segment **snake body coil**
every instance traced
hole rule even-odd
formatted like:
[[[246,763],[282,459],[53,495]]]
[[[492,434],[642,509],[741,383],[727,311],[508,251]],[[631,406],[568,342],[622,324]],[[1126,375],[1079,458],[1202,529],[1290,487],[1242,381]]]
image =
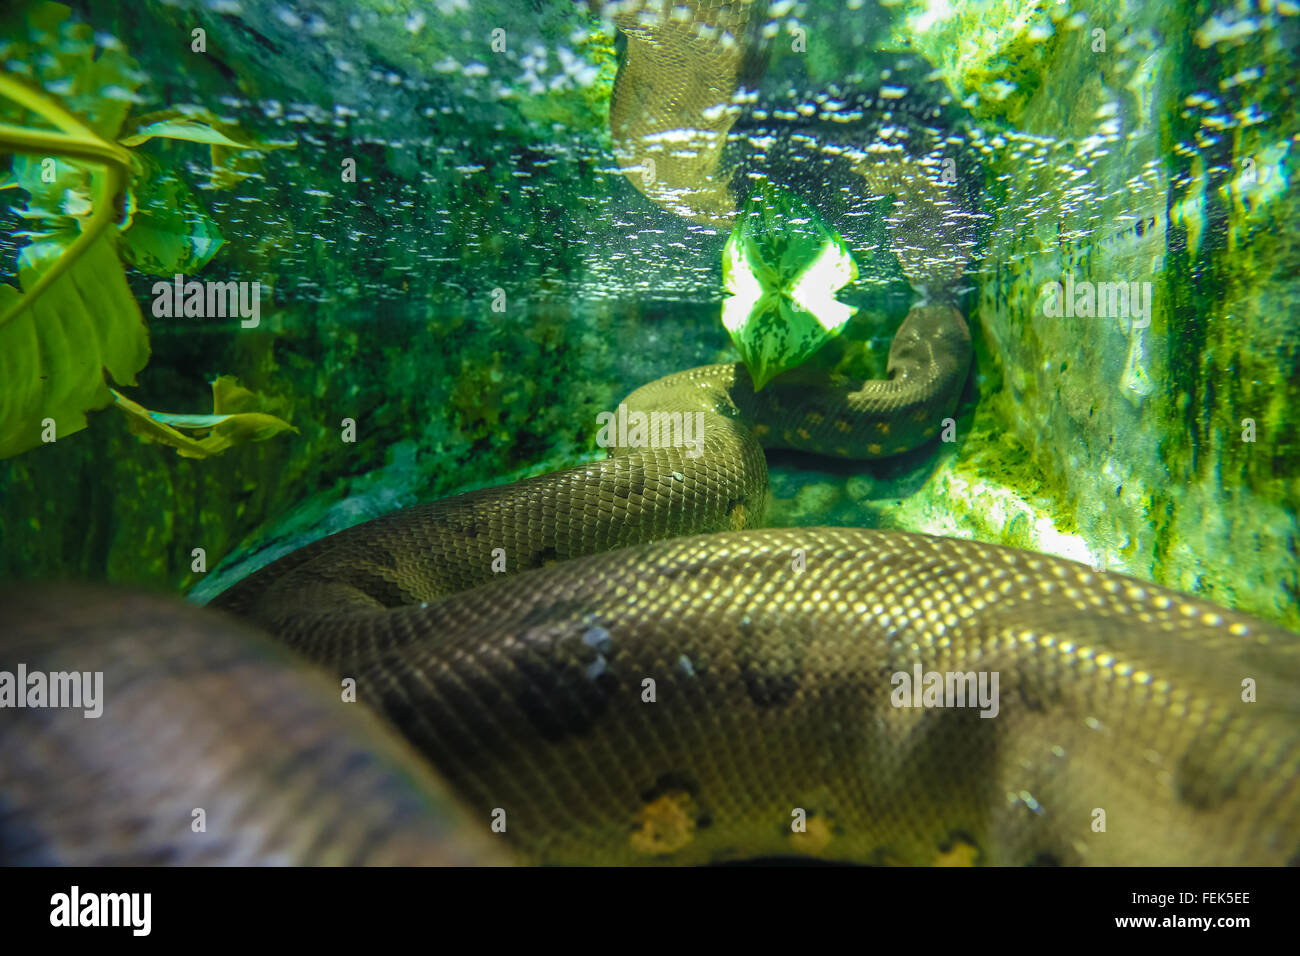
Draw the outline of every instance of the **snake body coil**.
[[[254,619],[332,672],[351,676],[479,814],[505,810],[511,844],[527,861],[559,863],[696,862],[790,853],[864,862],[927,863],[957,858],[994,863],[1281,863],[1300,850],[1298,643],[1282,631],[1197,600],[1063,560],[988,545],[894,532],[841,529],[738,530],[761,517],[767,477],[758,438],[800,448],[832,441],[880,455],[916,446],[951,409],[969,362],[969,339],[954,309],[915,308],[891,348],[891,379],[821,390],[775,388],[756,397],[741,366],[712,366],[671,376],[632,393],[629,408],[706,412],[702,454],[679,448],[624,449],[606,461],[413,508],[332,536],[280,560],[213,602]],[[918,672],[999,674],[999,712],[896,706],[893,679]],[[1243,703],[1240,682],[1254,674],[1271,682],[1270,702]],[[491,570],[497,546],[525,573],[502,579]]]

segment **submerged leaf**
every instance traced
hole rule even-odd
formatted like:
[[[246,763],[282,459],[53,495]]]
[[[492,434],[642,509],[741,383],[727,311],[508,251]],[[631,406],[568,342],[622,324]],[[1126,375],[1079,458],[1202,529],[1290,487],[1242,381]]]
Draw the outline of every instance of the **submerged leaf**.
[[[65,216],[20,256],[19,289],[0,283],[0,433],[0,457],[10,457],[52,438],[60,438],[86,427],[86,412],[111,402],[104,372],[120,383],[131,384],[149,356],[147,330],[116,253],[115,204],[125,188],[129,159],[124,149],[101,138],[81,120],[45,94],[7,76],[0,76],[0,95],[45,118],[57,131],[0,125],[0,150],[64,157],[87,170],[91,215]]]
[[[140,437],[175,448],[181,457],[206,458],[219,454],[236,445],[265,440],[287,430],[297,432],[289,423],[279,418],[262,412],[246,411],[222,415],[222,408],[251,406],[258,401],[256,395],[238,384],[236,379],[224,375],[213,382],[214,414],[208,415],[157,412],[149,410],[115,391],[111,393],[118,407],[128,414],[129,428]],[[182,433],[181,428],[197,431],[208,431],[207,437],[195,438]]]
[[[241,385],[235,376],[220,376],[212,382],[214,412],[218,414],[230,414],[255,411],[264,401],[261,397]]]
[[[104,407],[112,400],[104,372],[121,384],[135,384],[135,375],[145,366],[149,353],[147,330],[107,235],[102,235],[38,297],[23,296],[11,286],[0,284],[0,312],[16,308],[0,330],[0,449],[0,458],[9,457],[41,444],[43,437],[63,438],[86,427],[86,411]]]
[[[294,146],[293,141],[279,142],[259,141],[246,133],[236,124],[223,121],[208,110],[191,108],[165,110],[143,116],[136,121],[135,131],[119,139],[122,146],[135,147],[154,137],[173,139],[241,149],[273,149]]]
[[[208,263],[225,242],[217,225],[199,206],[185,182],[173,173],[155,171],[149,165],[150,176],[135,185],[136,203],[131,225],[123,234],[123,253],[126,259],[139,270],[152,275],[170,277],[177,273],[196,274]]]
[[[255,173],[265,150],[296,147],[296,141],[265,141],[254,138],[237,125],[222,120],[208,110],[192,107],[156,112],[139,118],[134,131],[120,140],[123,145],[134,147],[152,138],[163,138],[209,144],[212,164],[211,186],[217,189],[229,189]]]
[[[835,292],[858,278],[857,266],[842,238],[820,219],[812,208],[789,192],[766,183],[754,190],[723,250],[723,283],[729,297],[723,301],[722,320],[759,390],[773,377],[806,361],[828,340],[840,332],[855,310],[835,299]]]
[[[58,2],[7,4],[0,17],[0,35],[3,39],[5,71],[57,96],[60,103],[98,136],[111,140],[116,136],[133,104],[137,101],[136,91],[146,79],[134,60],[118,47],[99,43],[91,25],[73,21],[71,8]],[[0,117],[7,121],[26,124],[31,111],[23,103],[0,100]]]

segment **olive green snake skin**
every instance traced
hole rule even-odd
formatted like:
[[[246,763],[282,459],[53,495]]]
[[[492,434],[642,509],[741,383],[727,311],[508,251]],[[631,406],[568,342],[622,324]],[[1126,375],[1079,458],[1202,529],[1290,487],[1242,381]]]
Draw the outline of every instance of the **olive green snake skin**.
[[[105,671],[105,715],[93,721],[67,710],[0,710],[0,858],[21,862],[517,862],[575,864],[696,863],[784,855],[885,864],[1287,864],[1300,852],[1300,640],[1276,627],[1185,595],[1053,557],[975,542],[890,531],[831,528],[761,529],[768,492],[763,447],[788,447],[868,459],[922,446],[952,412],[971,365],[969,331],[954,307],[927,301],[913,308],[892,341],[887,380],[811,384],[787,375],[756,394],[742,365],[704,366],[643,386],[625,400],[630,411],[703,414],[698,447],[615,448],[606,460],[405,510],[323,539],[269,565],[211,602],[270,633],[330,676],[312,673],[294,655],[230,615],[95,589],[0,594],[0,666]],[[895,682],[918,671],[998,674],[995,715],[973,707],[899,706]],[[673,175],[682,215],[717,219],[731,208],[712,155]],[[638,47],[656,36],[644,20],[629,30],[628,70],[643,57],[692,55]],[[626,73],[611,114],[617,140],[646,135],[617,125],[629,113]],[[643,82],[639,115],[656,115],[656,93]],[[701,7],[717,23],[743,4]],[[206,831],[193,831],[194,808],[205,809]]]

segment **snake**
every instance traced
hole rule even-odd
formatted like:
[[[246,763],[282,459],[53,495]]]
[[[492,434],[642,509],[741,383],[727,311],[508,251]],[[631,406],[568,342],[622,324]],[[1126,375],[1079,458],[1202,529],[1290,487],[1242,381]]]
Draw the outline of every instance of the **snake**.
[[[917,158],[892,150],[855,168],[865,187],[892,182],[921,209],[892,233],[895,254],[921,296],[893,335],[884,379],[785,374],[756,390],[743,363],[702,365],[641,386],[623,401],[629,413],[700,423],[690,442],[618,443],[606,459],[410,507],[328,536],[277,559],[198,608],[173,599],[93,586],[26,588],[0,594],[0,666],[104,674],[102,717],[40,706],[0,711],[0,861],[21,863],[574,864],[694,864],[790,857],[884,865],[1274,865],[1300,862],[1300,638],[1273,624],[1164,587],[1053,556],[982,542],[885,529],[765,527],[768,448],[876,460],[925,446],[955,409],[972,365],[971,335],[959,309],[942,295],[958,259],[919,253],[913,240],[942,204],[924,201],[940,187]],[[611,108],[611,130],[630,184],[663,210],[695,223],[727,223],[739,199],[724,164],[733,119],[713,108],[736,97],[755,4],[681,4],[686,20],[652,3],[620,6],[627,51]],[[642,176],[665,131],[697,124],[703,143]]]

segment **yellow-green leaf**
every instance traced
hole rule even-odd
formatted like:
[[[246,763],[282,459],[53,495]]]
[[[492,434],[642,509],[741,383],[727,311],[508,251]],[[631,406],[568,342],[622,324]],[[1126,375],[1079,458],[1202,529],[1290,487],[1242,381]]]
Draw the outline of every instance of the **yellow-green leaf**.
[[[211,434],[200,442],[207,450],[209,454],[217,454],[235,445],[266,440],[286,430],[297,432],[290,424],[274,416],[261,413],[240,413],[226,417],[220,424],[213,428]]]
[[[199,442],[186,436],[163,422],[159,421],[149,410],[127,398],[115,390],[111,390],[112,397],[118,407],[128,415],[128,425],[132,432],[145,439],[168,445],[177,449],[181,456],[199,458],[207,457],[206,451]]]
[[[289,423],[275,416],[255,411],[222,414],[223,408],[254,406],[258,400],[256,395],[241,386],[235,378],[224,375],[213,382],[214,415],[198,415],[151,411],[117,392],[112,393],[118,407],[128,414],[130,429],[144,439],[171,446],[183,457],[198,458],[212,457],[236,445],[266,440],[286,430],[297,432]],[[179,428],[209,432],[204,438],[194,438],[182,433]]]
[[[255,139],[236,124],[225,122],[208,110],[192,107],[169,109],[145,115],[136,120],[135,130],[120,140],[123,145],[133,147],[141,144],[152,138],[167,138],[209,144],[212,164],[211,186],[215,189],[229,189],[256,171],[261,159],[260,151],[296,147],[296,140],[264,141]]]
[[[129,147],[137,146],[154,137],[174,139],[240,149],[273,149],[295,146],[293,141],[276,142],[260,141],[248,135],[236,124],[224,122],[207,110],[193,109],[181,110],[171,109],[141,116],[137,121],[134,132],[119,139],[120,144]]]
[[[149,357],[148,333],[116,253],[115,205],[125,186],[129,159],[124,149],[103,139],[55,100],[14,78],[0,75],[0,94],[42,116],[60,131],[0,125],[0,151],[59,155],[99,165],[91,174],[91,215],[78,222],[79,232],[68,230],[61,254],[43,259],[41,270],[23,269],[21,290],[0,283],[0,458],[14,456],[53,437],[59,439],[86,427],[86,411],[104,407],[112,400],[105,373],[118,383],[132,384]]]
[[[241,385],[235,376],[220,376],[212,382],[214,414],[231,414],[256,410],[262,399],[257,395]]]

